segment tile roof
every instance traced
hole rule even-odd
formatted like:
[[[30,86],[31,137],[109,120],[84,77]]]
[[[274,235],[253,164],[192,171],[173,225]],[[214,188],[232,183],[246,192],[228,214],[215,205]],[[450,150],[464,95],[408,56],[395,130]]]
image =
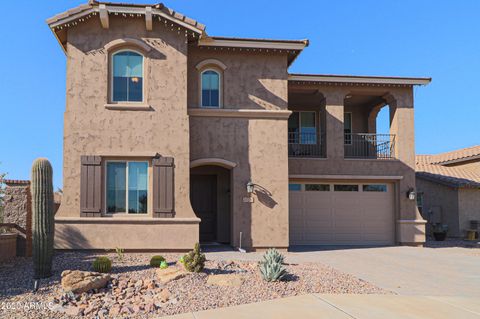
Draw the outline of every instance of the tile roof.
[[[466,161],[472,158],[480,157],[480,144],[475,146],[469,147],[449,152],[437,154],[432,156],[431,161],[432,164],[437,164],[444,163],[452,161],[460,161],[458,160]]]
[[[157,4],[132,4],[124,3],[106,2],[90,0],[87,4],[83,4],[74,8],[68,10],[62,13],[56,15],[51,18],[47,19],[47,23],[51,26],[59,21],[67,19],[74,16],[79,17],[91,13],[94,8],[98,10],[98,6],[102,4],[109,6],[112,6],[126,8],[145,8],[148,6],[160,11],[167,15],[174,21],[180,21],[189,25],[201,31],[205,31],[206,26],[180,13],[168,8],[161,3]]]
[[[480,188],[480,175],[472,170],[456,166],[443,166],[446,164],[453,161],[466,161],[479,156],[480,154],[480,146],[471,147],[435,155],[416,155],[416,175],[419,177],[450,186],[460,188]]]

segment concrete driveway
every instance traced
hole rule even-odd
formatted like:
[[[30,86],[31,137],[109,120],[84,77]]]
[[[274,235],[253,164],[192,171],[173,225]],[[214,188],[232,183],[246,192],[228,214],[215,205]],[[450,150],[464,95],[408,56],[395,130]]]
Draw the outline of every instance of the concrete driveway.
[[[340,271],[350,274],[383,288],[402,295],[453,296],[475,296],[480,297],[480,249],[474,249],[454,247],[450,248],[421,248],[397,246],[393,247],[369,248],[356,248],[294,247],[294,251],[286,254],[286,261],[290,263],[316,262],[328,265]],[[207,253],[209,259],[221,259],[259,260],[261,253],[242,254],[237,252],[226,252]]]

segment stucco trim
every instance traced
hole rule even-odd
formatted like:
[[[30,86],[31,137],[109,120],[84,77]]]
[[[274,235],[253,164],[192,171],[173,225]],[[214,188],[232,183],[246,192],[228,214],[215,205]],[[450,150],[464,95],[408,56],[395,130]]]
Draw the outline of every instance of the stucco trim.
[[[201,70],[206,67],[210,65],[213,65],[218,67],[222,69],[223,71],[227,69],[227,67],[224,63],[217,59],[207,59],[200,62],[196,65],[196,69],[199,70]]]
[[[189,108],[188,115],[194,117],[218,117],[241,118],[270,119],[288,119],[288,118],[292,112],[289,110],[265,110],[243,109],[209,109]]]
[[[366,176],[356,175],[289,175],[290,180],[291,179],[322,179],[327,180],[325,179],[332,180],[402,180],[404,176],[380,176],[370,175]]]
[[[151,106],[147,104],[140,104],[120,103],[109,103],[104,105],[106,109],[113,110],[137,111],[149,111],[153,110]]]
[[[213,165],[223,167],[229,169],[235,168],[237,165],[237,163],[223,159],[219,158],[202,158],[204,159],[199,159],[191,161],[190,166],[190,168],[193,168],[208,165]]]
[[[150,52],[152,50],[151,46],[148,45],[144,42],[140,40],[132,38],[123,38],[121,39],[117,39],[110,42],[105,45],[104,48],[108,51],[110,51],[115,48],[119,46],[126,45],[131,45],[136,46],[140,48],[146,52]]]
[[[123,216],[117,216],[113,217],[109,216],[103,216],[99,218],[94,218],[84,217],[80,218],[76,217],[55,217],[55,223],[64,224],[87,224],[91,223],[98,224],[198,224],[201,220],[198,218],[162,218]]]

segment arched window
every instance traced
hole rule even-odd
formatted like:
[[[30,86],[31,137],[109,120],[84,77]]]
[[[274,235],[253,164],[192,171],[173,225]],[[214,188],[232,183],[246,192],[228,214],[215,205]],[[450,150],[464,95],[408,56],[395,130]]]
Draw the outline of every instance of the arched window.
[[[112,54],[112,88],[111,86],[112,94],[112,102],[143,102],[143,55],[137,52],[129,50],[123,50]]]
[[[210,69],[201,72],[201,97],[202,107],[207,107],[216,108],[220,107],[220,75],[217,71]]]

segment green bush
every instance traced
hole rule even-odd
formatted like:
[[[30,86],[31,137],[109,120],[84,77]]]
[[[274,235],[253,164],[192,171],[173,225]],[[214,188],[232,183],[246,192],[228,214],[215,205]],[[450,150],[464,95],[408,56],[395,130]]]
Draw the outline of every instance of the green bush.
[[[263,255],[263,260],[259,262],[259,266],[262,277],[265,281],[271,282],[275,281],[279,281],[285,278],[288,273],[287,272],[283,265],[284,256],[279,253],[276,249],[270,249]]]
[[[150,261],[150,266],[152,267],[156,267],[156,268],[160,267],[161,263],[166,261],[164,257],[160,255],[156,255],[152,257]]]
[[[108,273],[110,272],[112,267],[112,263],[110,259],[109,258],[105,256],[101,256],[96,258],[93,263],[93,268],[96,272],[103,273]]]
[[[165,261],[163,261],[161,262],[159,267],[162,269],[164,269],[168,268],[168,263]]]
[[[194,249],[183,256],[183,264],[186,270],[190,272],[194,272],[198,273],[202,271],[204,269],[206,258],[204,254],[200,252],[200,247],[199,243],[196,243]]]

